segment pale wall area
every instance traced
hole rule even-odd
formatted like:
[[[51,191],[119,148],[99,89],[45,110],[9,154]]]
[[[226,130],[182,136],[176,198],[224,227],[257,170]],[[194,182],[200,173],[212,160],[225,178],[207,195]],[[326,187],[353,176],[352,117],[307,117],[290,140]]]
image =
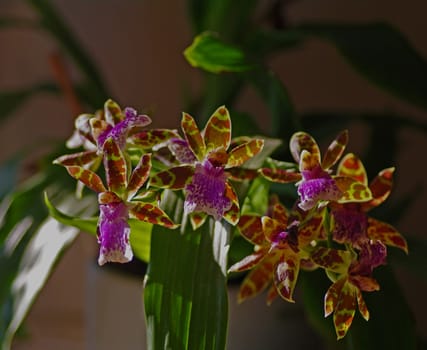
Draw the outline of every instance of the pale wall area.
[[[54,2],[85,47],[93,56],[115,99],[121,104],[150,109],[153,113],[153,125],[160,127],[177,127],[182,109],[184,95],[196,91],[199,79],[196,71],[188,66],[180,52],[191,43],[184,1],[164,2],[149,0],[102,1],[58,0]],[[124,309],[133,307],[128,300],[139,300],[139,296],[130,291],[132,283],[138,289],[139,281],[126,281],[124,276],[119,276],[119,286],[107,287],[103,276],[93,264],[96,245],[92,237],[82,235],[64,256],[30,313],[27,324],[30,337],[15,344],[14,349],[24,350],[31,349],[96,349],[92,336],[105,327],[105,335],[114,327],[95,300],[114,300],[118,288],[128,297],[121,297]],[[349,67],[329,45],[314,40],[303,50],[273,58],[271,64],[284,80],[298,111],[341,109],[358,107],[376,111],[394,111],[422,120],[426,119],[425,112],[397,100],[369,84]],[[305,19],[350,20],[359,21],[386,20],[396,25],[422,54],[427,58],[427,24],[425,20],[426,6],[424,0],[398,1],[332,1],[306,0],[294,2],[289,13],[291,20],[297,22]],[[0,162],[22,147],[31,147],[67,137],[71,134],[73,115],[63,98],[40,95],[22,106],[0,130]],[[0,30],[0,89],[15,89],[52,78],[48,60],[49,54],[57,51],[57,44],[42,34],[23,30]],[[415,133],[402,136],[402,150],[397,160],[399,175],[396,191],[402,193],[411,189],[416,184],[427,186],[425,160],[426,140],[424,135]],[[411,277],[402,275],[406,292],[419,320],[421,330],[427,329],[427,303],[419,297],[427,292],[427,286]],[[426,206],[426,196],[422,194],[415,204],[414,210],[404,218],[399,229],[406,234],[426,235],[422,225]],[[32,12],[20,1],[0,0],[0,16],[7,13],[32,17]],[[251,103],[263,121],[264,110],[252,91],[247,91],[240,104]],[[350,149],[357,150],[364,135],[355,126],[356,139],[351,139]],[[130,337],[140,335],[132,334],[122,348],[132,349]],[[107,349],[120,348],[110,343],[98,348]],[[142,317],[142,309],[137,309],[135,317]],[[118,317],[114,322],[123,323],[123,317]],[[95,314],[86,310],[99,310]],[[236,345],[229,349],[239,349]]]

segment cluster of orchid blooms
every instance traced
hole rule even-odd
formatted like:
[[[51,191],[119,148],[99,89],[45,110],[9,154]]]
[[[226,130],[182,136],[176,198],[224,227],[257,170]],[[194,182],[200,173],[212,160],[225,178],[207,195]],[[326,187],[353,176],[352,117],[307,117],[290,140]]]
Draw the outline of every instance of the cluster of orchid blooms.
[[[381,204],[390,195],[394,168],[383,169],[369,184],[363,164],[353,153],[343,155],[348,139],[347,131],[341,132],[328,148],[322,160],[318,144],[308,133],[298,132],[291,137],[290,150],[295,162],[295,169],[279,167],[245,168],[245,163],[263,150],[264,142],[261,138],[231,138],[231,122],[228,110],[223,106],[218,108],[209,119],[204,129],[200,131],[191,115],[183,113],[181,124],[183,138],[177,130],[161,129],[144,129],[151,122],[150,118],[129,107],[122,110],[113,100],[108,100],[102,109],[93,114],[82,114],[76,118],[74,135],[66,142],[69,148],[83,147],[83,151],[58,157],[54,162],[65,167],[70,175],[77,180],[79,194],[83,184],[97,193],[99,206],[98,237],[100,248],[98,263],[102,265],[107,262],[129,262],[133,257],[129,238],[131,233],[128,221],[132,218],[173,229],[178,226],[159,206],[163,188],[182,192],[184,197],[184,212],[189,218],[193,229],[200,227],[208,216],[236,225],[241,235],[255,246],[253,253],[230,267],[229,272],[251,270],[244,279],[239,294],[240,302],[269,288],[266,301],[270,304],[277,295],[292,303],[299,270],[324,269],[332,284],[325,294],[324,305],[325,317],[333,313],[334,323],[338,339],[344,337],[350,326],[357,308],[365,319],[369,320],[369,313],[361,293],[379,290],[378,282],[372,277],[373,269],[386,263],[387,245],[407,251],[406,240],[390,225],[367,216],[369,210]],[[233,185],[236,181],[250,182],[259,176],[276,183],[295,183],[298,199],[289,211],[275,194],[271,194],[267,213],[240,213],[239,200]],[[98,171],[102,164],[104,171],[101,175]],[[337,164],[335,175],[331,169]]]

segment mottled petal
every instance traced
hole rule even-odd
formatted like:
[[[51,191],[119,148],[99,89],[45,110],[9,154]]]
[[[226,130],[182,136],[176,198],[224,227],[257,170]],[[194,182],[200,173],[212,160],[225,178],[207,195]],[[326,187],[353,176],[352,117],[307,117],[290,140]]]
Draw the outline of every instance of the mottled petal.
[[[287,208],[278,200],[277,196],[273,195],[272,195],[270,200],[269,207],[269,211],[272,219],[273,219],[281,223],[285,226],[287,225],[288,221],[289,214]]]
[[[367,321],[369,320],[370,316],[369,311],[365,302],[363,298],[362,292],[359,290],[357,290],[357,299],[359,311],[363,318]]]
[[[270,181],[280,183],[287,183],[296,182],[300,180],[301,180],[302,175],[298,172],[288,170],[278,169],[265,168],[261,168],[259,171],[261,175]]]
[[[227,176],[230,180],[237,181],[254,180],[258,175],[258,170],[254,169],[248,169],[239,167],[237,168],[231,168],[226,170],[227,174]]]
[[[189,146],[200,161],[205,157],[206,149],[205,142],[197,125],[194,119],[188,113],[183,113],[182,118],[181,125],[185,138],[189,145]]]
[[[273,275],[274,263],[277,257],[273,255],[267,257],[263,260],[252,270],[248,274],[245,278],[240,288],[238,296],[238,302],[241,302],[257,295],[265,289],[269,284],[272,280]]]
[[[85,185],[92,190],[96,192],[102,192],[107,191],[103,184],[101,178],[95,173],[82,167],[78,166],[66,166],[66,169],[71,176],[77,180],[81,181]]]
[[[302,212],[298,217],[300,222],[304,223],[298,227],[298,242],[300,247],[304,247],[309,244],[314,240],[319,239],[325,239],[324,224],[325,216],[325,212],[326,208],[323,208],[322,210],[314,212],[310,212],[310,217],[307,221],[306,217],[308,212],[302,210],[299,208],[298,214],[301,210]]]
[[[228,272],[238,272],[245,271],[251,269],[256,265],[267,255],[269,248],[262,248],[249,255],[245,257],[241,260],[232,265],[229,269]]]
[[[408,253],[408,245],[404,237],[391,225],[372,218],[368,218],[368,237],[373,240],[378,240],[384,243],[384,244],[402,249],[406,253]]]
[[[194,211],[200,211],[213,216],[216,220],[220,220],[226,211],[230,209],[232,205],[232,201],[225,196],[226,186],[226,176],[222,167],[215,167],[207,160],[203,163],[196,164],[195,172],[191,181],[185,188],[186,196],[184,204],[184,208],[187,213],[191,213]]]
[[[100,248],[98,262],[100,266],[108,262],[115,262],[124,263],[132,260],[133,255],[129,241],[130,229],[128,222],[128,210],[125,204],[121,202],[114,202],[107,204],[103,204],[99,206],[100,210],[100,214],[98,226],[98,243],[100,244]]]
[[[290,142],[290,150],[293,157],[296,162],[299,163],[301,154],[303,150],[305,150],[312,154],[313,158],[320,164],[320,150],[316,142],[312,136],[304,132],[297,132],[292,135]]]
[[[263,216],[261,219],[263,231],[266,239],[270,242],[273,243],[279,243],[281,237],[283,236],[283,240],[285,239],[287,234],[286,231],[286,224],[282,223],[267,216]]]
[[[67,140],[66,145],[69,148],[76,148],[81,146],[85,146],[87,141],[91,144],[95,146],[95,140],[92,135],[91,131],[90,122],[89,124],[90,119],[94,117],[92,114],[80,114],[75,120],[75,131],[71,137],[71,138]]]
[[[346,273],[351,262],[352,258],[351,253],[346,250],[341,250],[319,246],[313,250],[310,257],[313,262],[326,269],[332,271],[336,273]]]
[[[368,276],[364,276],[356,275],[350,277],[350,280],[352,284],[362,291],[369,292],[377,291],[381,289],[378,283],[374,278]]]
[[[391,191],[393,184],[393,176],[395,168],[391,167],[383,170],[375,177],[369,185],[369,187],[372,193],[372,200],[368,202],[363,204],[363,207],[366,211],[378,206],[384,202],[388,197]]]
[[[231,142],[231,121],[230,117],[229,112],[225,106],[221,106],[215,111],[209,119],[203,132],[207,152],[220,148],[227,150]]]
[[[226,168],[230,168],[240,166],[253,157],[259,153],[262,149],[264,145],[264,140],[260,139],[254,139],[246,143],[240,145],[232,149],[229,153],[228,162],[227,160]]]
[[[173,138],[178,138],[179,136],[177,130],[163,129],[154,129],[150,130],[145,130],[141,131],[129,136],[129,141],[134,144],[144,149],[152,149],[156,150],[158,147],[157,145],[163,145],[169,140]]]
[[[190,214],[190,221],[192,228],[194,231],[201,227],[205,222],[208,216],[207,215],[207,214],[201,212],[198,212]]]
[[[329,146],[326,152],[322,161],[322,168],[326,170],[333,166],[336,163],[343,153],[348,142],[348,132],[349,131],[345,130],[341,132]]]
[[[229,223],[234,226],[235,225],[239,222],[240,214],[240,207],[237,195],[235,191],[231,185],[227,182],[226,183],[225,193],[224,196],[230,200],[231,204],[230,208],[226,210],[223,216],[224,219]]]
[[[239,221],[237,226],[242,236],[250,242],[256,245],[261,245],[265,243],[265,238],[262,226],[261,217],[256,215],[242,215]]]
[[[123,153],[119,146],[112,138],[108,138],[104,144],[104,166],[106,174],[106,178],[109,191],[110,190],[117,193],[122,193],[126,190],[128,177],[127,170],[127,163]]]
[[[357,289],[349,283],[345,283],[341,291],[340,295],[334,314],[334,323],[337,336],[337,339],[341,339],[345,336],[351,325],[355,314],[356,306],[356,299]]]
[[[55,159],[52,164],[57,164],[65,166],[69,166],[73,165],[80,166],[86,165],[92,162],[96,159],[98,158],[97,152],[95,151],[84,151],[82,152],[64,155]]]
[[[148,203],[138,203],[131,207],[130,212],[131,216],[136,218],[142,221],[162,226],[169,228],[176,228],[178,225],[173,222],[163,210],[156,206],[152,204]]]
[[[168,188],[174,190],[183,189],[186,185],[191,179],[194,173],[194,167],[192,166],[185,165],[172,168],[158,173],[151,177],[150,182],[150,186],[158,187],[163,188]]]
[[[128,200],[132,199],[140,189],[147,180],[151,169],[151,154],[144,154],[135,168],[132,172],[126,191],[127,192]]]
[[[91,135],[92,133],[93,137],[96,141],[99,153],[102,153],[103,145],[110,130],[112,130],[113,126],[109,124],[104,120],[95,117],[90,119]]]
[[[372,194],[369,187],[354,179],[349,177],[341,176],[335,176],[334,179],[337,186],[340,190],[342,192],[342,196],[337,200],[341,203],[354,202],[366,202],[372,199]]]
[[[107,123],[113,126],[115,125],[124,119],[124,115],[119,105],[114,101],[110,99],[108,99],[104,104],[104,113],[105,119]]]
[[[311,172],[315,172],[313,171],[319,172],[328,173],[327,172],[323,170],[319,162],[319,161],[315,155],[306,150],[303,150],[300,155],[299,168],[300,172],[303,173],[308,171]]]
[[[341,291],[343,287],[346,282],[346,278],[342,278],[332,284],[329,288],[325,295],[324,300],[324,316],[327,317],[331,314],[332,314],[336,307],[338,303],[340,297]]]
[[[108,191],[104,191],[106,192],[100,192],[98,195],[98,203],[101,205],[115,203],[120,203],[122,202],[121,198],[117,196],[114,192]]]
[[[275,265],[274,272],[274,283],[279,294],[285,300],[290,302],[294,302],[293,296],[293,292],[295,287],[298,276],[299,270],[299,256],[290,250],[286,250],[279,262]]]
[[[369,184],[366,171],[364,165],[358,157],[352,153],[348,153],[343,157],[338,166],[337,171],[337,176],[344,176],[352,178],[356,180],[365,185]]]

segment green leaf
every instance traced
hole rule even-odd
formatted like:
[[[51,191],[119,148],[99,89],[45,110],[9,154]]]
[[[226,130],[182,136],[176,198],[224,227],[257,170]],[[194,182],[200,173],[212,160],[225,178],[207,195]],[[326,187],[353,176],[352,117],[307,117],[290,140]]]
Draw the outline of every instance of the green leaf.
[[[130,241],[131,247],[135,257],[145,262],[148,262],[150,258],[150,245],[152,225],[135,219],[130,219],[129,223],[131,230]],[[97,225],[98,219],[97,217],[85,218],[75,217],[65,214],[56,208],[50,201],[46,193],[45,192],[44,198],[45,204],[49,210],[49,214],[58,221],[65,225],[74,227],[84,232],[86,232],[96,236],[97,232]]]
[[[204,32],[196,37],[191,45],[184,51],[184,55],[187,60],[192,66],[201,68],[211,73],[232,72],[239,72],[246,71],[253,68],[255,66],[249,62],[242,51],[236,47],[225,43],[216,35],[211,32]]]
[[[416,50],[405,36],[394,27],[389,24],[383,23],[355,24],[331,24],[307,24],[297,27],[296,31],[307,36],[320,38],[328,41],[336,47],[339,52],[344,56],[353,67],[357,71],[372,83],[398,97],[425,109],[427,108],[427,61]]]
[[[130,219],[129,224],[131,229],[130,240],[131,247],[135,257],[139,259],[144,262],[149,262],[150,258],[151,236],[153,225],[149,223],[143,222],[139,220],[134,219]]]
[[[45,204],[49,211],[49,215],[61,223],[65,225],[74,227],[80,230],[91,234],[96,235],[97,231],[97,223],[98,219],[95,217],[84,219],[77,217],[70,216],[57,209],[50,201],[47,193],[45,191],[44,196],[44,200]]]
[[[172,231],[159,226],[153,227],[151,251],[151,259],[146,278],[146,285],[144,291],[144,298],[147,326],[148,349],[225,349],[228,312],[228,304],[225,273],[226,266],[228,229],[219,224],[212,225],[212,220],[208,219],[198,230],[192,231],[189,224],[181,234],[176,230]],[[178,202],[178,198],[168,195],[163,202],[178,209],[177,217],[182,216],[182,201]],[[165,208],[169,215],[171,210]]]
[[[425,109],[427,108],[427,61],[414,47],[410,42],[398,29],[387,23],[369,23],[365,24],[353,23],[307,23],[282,31],[259,31],[253,37],[251,43],[251,50],[264,57],[267,53],[278,52],[301,45],[308,39],[316,38],[325,40],[332,44],[339,52],[352,66],[355,70],[375,85],[396,96]]]
[[[270,183],[265,179],[261,177],[257,177],[251,184],[245,196],[241,210],[242,214],[254,214],[265,215],[267,211],[269,196]]]
[[[2,350],[9,349],[14,335],[22,323],[32,304],[48,277],[59,256],[73,241],[79,231],[72,228],[65,228],[53,219],[48,218],[46,209],[43,204],[42,191],[52,183],[52,179],[45,175],[38,175],[28,181],[17,192],[5,197],[0,206],[0,306],[0,345]],[[72,208],[76,208],[74,199],[70,192],[60,186],[54,186],[50,188],[54,196],[60,198],[59,204]],[[86,200],[84,207],[78,207],[84,211],[91,210]]]

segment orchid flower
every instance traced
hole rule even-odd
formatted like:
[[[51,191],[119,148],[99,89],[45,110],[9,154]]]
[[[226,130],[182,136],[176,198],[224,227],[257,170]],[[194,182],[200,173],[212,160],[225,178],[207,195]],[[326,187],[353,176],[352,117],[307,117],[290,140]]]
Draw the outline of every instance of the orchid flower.
[[[317,143],[312,136],[304,132],[297,132],[291,137],[290,144],[290,150],[294,159],[299,166],[299,173],[287,170],[277,169],[260,169],[262,175],[271,181],[282,183],[293,182],[297,181],[297,190],[300,200],[299,207],[306,211],[311,209],[319,205],[326,205],[329,201],[348,202],[363,202],[371,199],[371,194],[369,189],[365,185],[350,177],[342,176],[335,176],[331,175],[331,169],[339,159],[344,151],[348,141],[348,131],[342,131],[329,146],[323,159],[321,159],[320,149]]]
[[[98,170],[102,160],[104,143],[107,138],[111,137],[122,150],[125,149],[128,136],[136,132],[140,132],[142,128],[151,123],[151,119],[145,115],[138,115],[135,109],[128,107],[123,111],[117,103],[110,99],[105,102],[103,111],[97,111],[94,115],[90,114],[82,114],[75,119],[75,130],[72,136],[67,142],[67,147],[72,148],[83,146],[84,151],[65,155],[56,159],[55,163],[65,166],[81,166],[94,172]],[[77,195],[81,195],[82,188],[78,185]]]
[[[242,215],[237,226],[243,237],[256,246],[253,253],[230,267],[229,272],[237,272],[252,269],[245,278],[241,286],[238,298],[239,302],[258,294],[271,284],[267,297],[267,303],[270,304],[277,295],[290,302],[294,302],[293,293],[300,267],[304,265],[304,261],[309,255],[305,248],[315,239],[324,239],[323,230],[323,213],[320,211],[308,217],[307,213],[302,211],[297,208],[289,214],[286,208],[279,201],[275,194],[270,201],[268,215],[264,216],[252,215]]]
[[[133,256],[129,240],[130,234],[129,218],[135,218],[147,222],[171,228],[177,227],[162,209],[151,203],[143,201],[145,193],[149,195],[149,191],[141,191],[142,186],[146,183],[151,169],[151,154],[143,155],[136,167],[132,170],[120,146],[117,142],[121,140],[120,135],[117,139],[117,134],[111,133],[111,128],[109,136],[102,142],[104,167],[106,175],[107,188],[103,183],[102,179],[94,172],[79,165],[68,165],[56,160],[57,164],[64,165],[70,175],[84,184],[90,189],[98,193],[98,200],[100,212],[98,223],[98,241],[100,248],[98,262],[100,266],[108,262],[117,262],[124,263],[130,261]]]
[[[338,340],[343,338],[346,334],[350,327],[354,317],[357,308],[365,320],[369,321],[369,312],[366,304],[363,298],[362,292],[370,292],[379,290],[380,287],[378,283],[372,276],[374,268],[385,264],[386,254],[386,246],[380,241],[369,240],[365,242],[361,247],[355,259],[353,252],[346,250],[339,250],[330,248],[320,247],[312,253],[311,257],[312,261],[328,271],[328,276],[333,276],[333,283],[325,294],[324,305],[324,311],[325,317],[334,314],[333,320]]]
[[[174,138],[170,140],[168,146],[179,164],[171,168],[158,173],[151,178],[150,185],[157,187],[175,190],[184,190],[185,196],[184,209],[190,216],[194,228],[200,225],[209,214],[216,220],[223,218],[234,225],[239,221],[239,204],[237,196],[229,181],[229,169],[239,167],[262,150],[264,142],[260,139],[252,139],[229,150],[231,143],[231,121],[228,109],[222,106],[213,113],[202,132],[198,128],[194,119],[188,113],[183,113],[181,126],[184,138]]]
[[[383,203],[388,197],[392,188],[394,168],[392,167],[380,171],[376,177],[369,184],[369,188],[372,194],[372,199],[368,201],[359,203],[331,203],[330,207],[333,224],[333,239],[340,243],[351,243],[353,247],[359,247],[369,240],[378,240],[385,244],[399,248],[408,254],[408,248],[407,243],[403,236],[391,225],[373,218],[367,216],[367,212]],[[336,172],[340,176],[352,177],[364,185],[368,185],[368,180],[366,172],[362,162],[354,154],[350,153],[343,157]]]

